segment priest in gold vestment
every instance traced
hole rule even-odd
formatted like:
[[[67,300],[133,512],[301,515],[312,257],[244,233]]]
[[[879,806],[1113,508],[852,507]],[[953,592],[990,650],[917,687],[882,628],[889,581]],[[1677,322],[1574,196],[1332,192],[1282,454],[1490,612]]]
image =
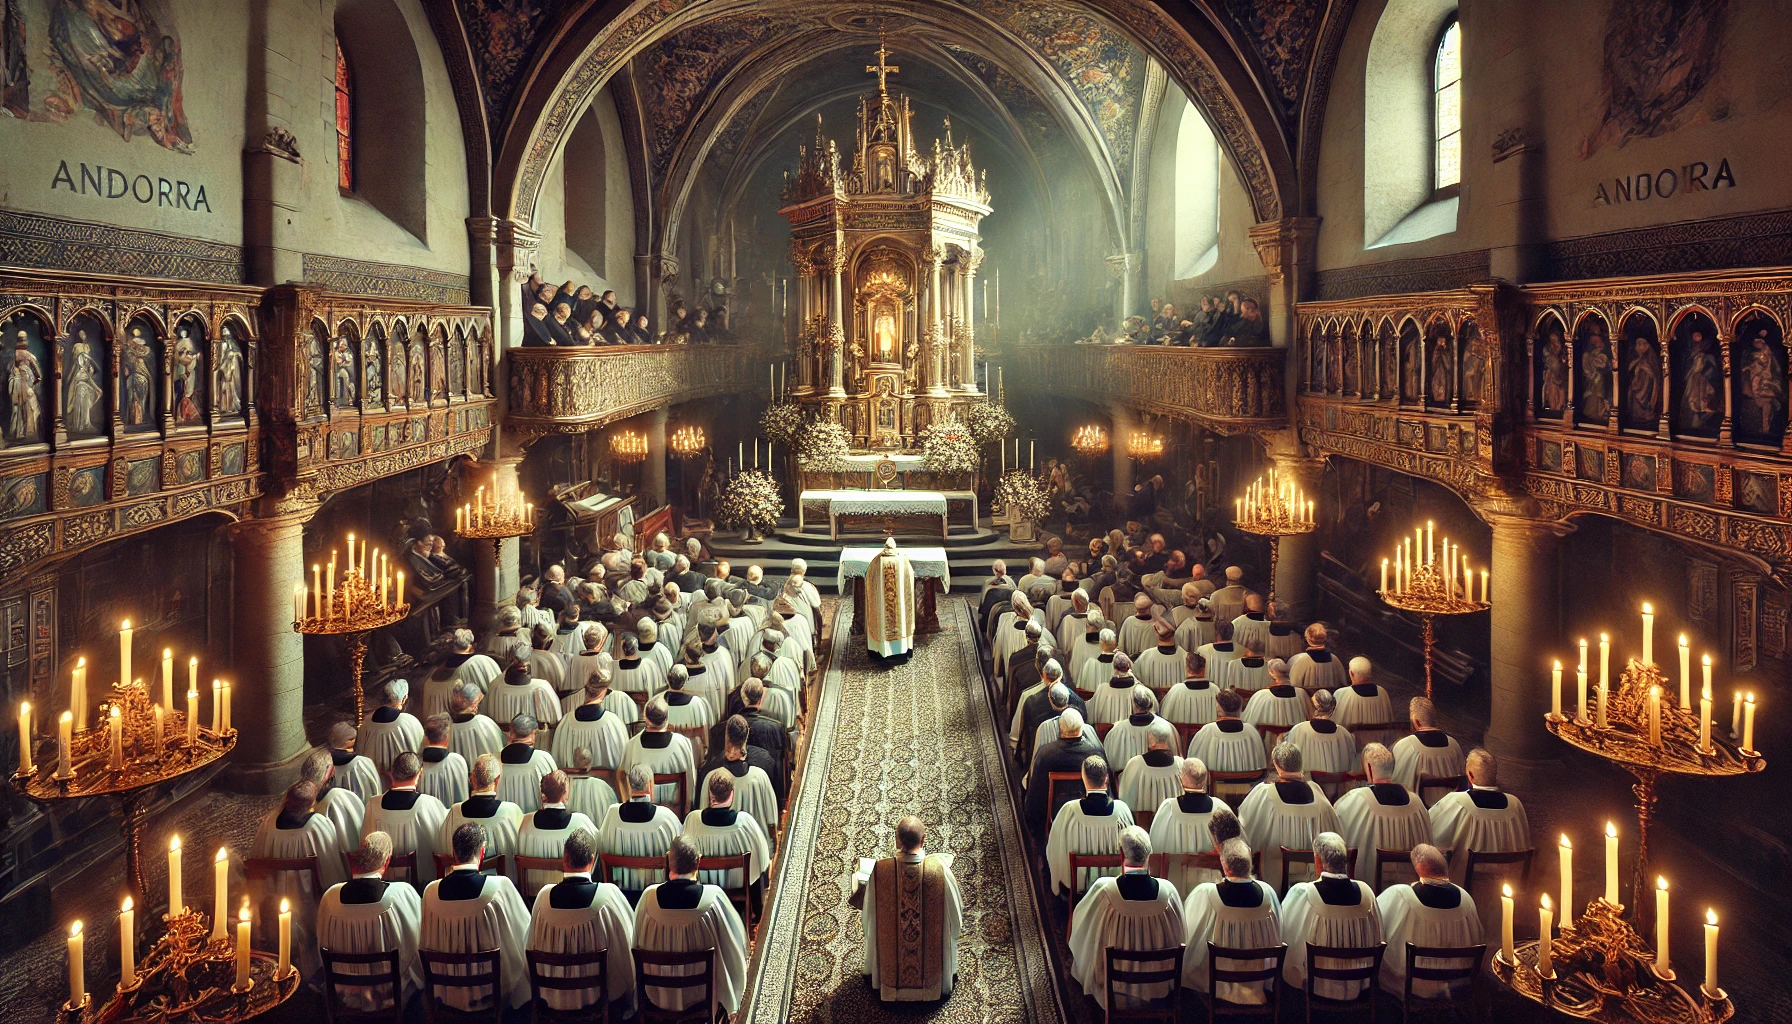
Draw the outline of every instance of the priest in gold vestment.
[[[916,579],[912,565],[906,555],[898,550],[895,537],[887,538],[882,549],[869,563],[865,576],[865,633],[871,654],[886,658],[906,655],[912,650],[915,631]]]
[[[883,1001],[921,1001],[943,999],[951,994],[956,974],[956,947],[962,925],[962,902],[950,855],[930,855],[924,850],[925,826],[918,817],[904,816],[897,825],[898,855],[876,861],[862,860],[851,902],[861,910],[865,945],[865,973]]]

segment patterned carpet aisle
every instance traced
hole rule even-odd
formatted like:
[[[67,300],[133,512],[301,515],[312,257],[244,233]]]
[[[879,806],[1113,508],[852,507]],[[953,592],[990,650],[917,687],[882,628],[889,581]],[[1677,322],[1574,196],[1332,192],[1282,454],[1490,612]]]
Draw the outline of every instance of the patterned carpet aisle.
[[[766,1024],[935,1020],[957,1022],[1048,1022],[1063,1019],[1021,844],[1017,812],[1004,785],[998,734],[981,680],[964,601],[946,600],[939,607],[943,633],[921,638],[909,663],[887,670],[872,663],[863,643],[848,639],[851,605],[841,601],[832,634],[840,639],[817,712],[810,766],[794,802],[779,888],[760,933],[761,945],[742,1020]],[[887,856],[893,851],[895,823],[903,813],[918,813],[929,823],[929,852],[952,852],[965,904],[956,989],[942,1004],[882,1004],[864,978],[860,915],[847,904],[859,856]]]

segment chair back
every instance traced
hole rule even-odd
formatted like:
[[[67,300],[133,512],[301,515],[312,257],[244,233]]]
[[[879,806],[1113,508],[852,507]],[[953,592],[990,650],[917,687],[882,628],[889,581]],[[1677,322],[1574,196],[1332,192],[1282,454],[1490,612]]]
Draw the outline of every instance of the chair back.
[[[1153,821],[1155,817],[1155,810],[1140,810],[1134,812],[1134,821],[1137,826],[1149,833]]]
[[[692,745],[695,762],[701,765],[707,758],[707,747],[709,736],[709,729],[699,725],[688,725],[684,726],[671,726],[672,731],[687,738]]]
[[[1066,792],[1064,801],[1059,799],[1060,793],[1074,784],[1079,790],[1083,787],[1081,771],[1048,772],[1047,785],[1048,804],[1047,817],[1048,822],[1054,818],[1061,803],[1068,802],[1072,797]]]
[[[1200,853],[1160,854],[1153,854],[1150,861],[1152,875],[1167,878],[1172,862],[1178,867],[1194,870],[1209,870],[1221,872],[1222,868],[1219,856],[1216,852],[1209,851]],[[1252,875],[1261,875],[1261,851],[1251,851]]]
[[[1429,808],[1434,801],[1426,797],[1426,791],[1442,789],[1451,792],[1465,790],[1470,783],[1465,773],[1445,776],[1431,776],[1419,774],[1416,780],[1417,784],[1415,790],[1421,801]]]
[[[531,949],[526,951],[531,987],[531,1017],[536,1024],[580,1024],[592,1021],[607,1024],[609,998],[606,949],[568,953],[551,953]],[[596,989],[596,999],[578,1007],[554,1007],[547,998],[545,992],[581,992]],[[561,973],[548,973],[553,969],[560,969]]]
[[[681,822],[689,811],[688,778],[686,772],[674,772],[672,773],[654,773],[654,790],[656,794],[659,786],[666,785],[674,786],[676,791],[672,804],[668,805],[674,810]]]
[[[1104,742],[1107,735],[1113,727],[1115,723],[1094,723],[1093,726],[1099,740]]]
[[[1176,1024],[1180,1005],[1180,991],[1185,945],[1155,950],[1105,949],[1107,1024],[1142,1024],[1146,1022]],[[1146,985],[1170,985],[1170,992],[1164,997],[1147,999],[1115,992],[1116,985],[1148,986]],[[1168,962],[1170,967],[1145,970],[1142,965]]]
[[[601,881],[615,883],[613,874],[616,869],[651,871],[657,871],[663,874],[667,872],[667,861],[665,855],[653,856],[630,856],[611,854],[600,854]]]
[[[401,880],[413,886],[418,885],[417,853],[392,854],[383,877],[389,881]]]
[[[1406,967],[1402,1000],[1402,1012],[1409,1012],[1408,1007],[1413,998],[1412,985],[1415,980],[1429,981],[1447,984],[1460,981],[1472,981],[1478,974],[1487,949],[1486,944],[1461,947],[1431,947],[1419,946],[1409,941],[1405,945]],[[1466,966],[1448,967],[1416,966],[1416,958],[1468,961]]]
[[[1315,854],[1311,849],[1292,849],[1285,847],[1279,847],[1281,858],[1280,884],[1279,893],[1286,895],[1288,889],[1290,865],[1313,864]],[[1347,852],[1347,872],[1352,878],[1356,877],[1357,850],[1353,848]]]
[[[403,980],[400,970],[400,951],[396,949],[384,952],[368,953],[342,953],[320,946],[319,950],[324,973],[327,1018],[333,1024],[338,1021],[389,1021],[393,1024],[402,1024],[404,1015]],[[343,1006],[338,986],[371,988],[389,987],[391,1004],[387,1009],[375,1011],[351,1009]],[[338,971],[339,964],[370,968],[364,973]]]
[[[1249,789],[1262,779],[1265,769],[1245,771],[1220,771],[1209,768],[1209,792],[1217,797],[1221,786],[1239,788],[1248,793]]]
[[[1173,723],[1177,731],[1180,740],[1181,750],[1185,752],[1193,738],[1206,723]]]
[[[1271,751],[1291,729],[1292,725],[1280,724],[1257,724],[1256,727],[1259,733],[1264,739],[1266,751]]]
[[[1374,863],[1372,873],[1372,888],[1378,895],[1382,890],[1383,866],[1389,864],[1409,864],[1411,859],[1411,850],[1395,850],[1376,848],[1374,855]]]
[[[272,878],[284,873],[295,873],[307,876],[310,880],[314,900],[322,897],[324,891],[318,861],[315,856],[295,858],[248,858],[245,862],[245,879],[251,883]]]
[[[1526,849],[1518,851],[1496,853],[1470,850],[1467,855],[1462,885],[1463,890],[1470,890],[1477,867],[1485,865],[1503,865],[1522,864],[1521,887],[1528,885],[1536,849]]]
[[[1084,854],[1072,852],[1067,855],[1071,877],[1069,900],[1070,911],[1073,917],[1077,905],[1086,888],[1083,883],[1083,873],[1089,870],[1124,869],[1124,858],[1119,854]]]
[[[1304,983],[1306,1002],[1306,1020],[1311,1023],[1315,999],[1321,999],[1334,1007],[1368,1003],[1371,1024],[1376,1020],[1376,982],[1386,950],[1386,942],[1380,942],[1371,947],[1336,947],[1307,944],[1307,962]],[[1314,982],[1319,980],[1345,982],[1368,982],[1362,993],[1350,1000],[1340,1000],[1314,995]],[[1324,966],[1321,960],[1342,963],[1369,960],[1369,965],[1360,967]]]
[[[495,949],[466,953],[458,953],[419,949],[424,980],[424,1002],[430,1024],[469,1024],[476,1021],[490,1021],[494,1024],[501,1024],[506,1002],[501,981],[501,952]],[[437,989],[478,989],[491,988],[490,1007],[477,1011],[466,1011],[447,1005],[437,994]],[[463,974],[443,969],[452,967],[466,968]],[[469,991],[468,1002],[473,1002],[473,994]]]
[[[1095,695],[1095,691],[1078,687],[1072,687],[1075,693],[1086,702],[1094,699]]]
[[[715,986],[716,953],[714,949],[686,952],[662,952],[634,948],[633,953],[636,966],[636,992],[639,1024],[671,1024],[693,1020],[707,1023],[714,1019],[717,994]],[[649,986],[659,989],[700,990],[700,998],[685,1010],[664,1009],[655,1004],[648,993]],[[701,967],[696,973],[675,975],[647,971],[649,966],[663,968]]]
[[[517,855],[514,858],[517,876],[517,886],[525,907],[532,907],[537,894],[542,888],[554,882],[532,883],[530,872],[550,872],[557,876],[563,876],[563,865],[560,858],[548,858]]]
[[[751,885],[748,881],[749,857],[745,854],[730,856],[701,856],[699,862],[700,878],[702,872],[716,871],[722,873],[723,883],[727,878],[727,872],[740,871],[741,886],[730,888],[721,882],[715,883],[721,886],[731,902],[735,904],[742,921],[746,925],[750,938],[754,930],[756,923],[751,913]]]
[[[1265,1016],[1273,1021],[1279,1018],[1280,980],[1287,951],[1286,943],[1270,947],[1249,949],[1220,946],[1208,941],[1208,962],[1209,1022],[1221,1015],[1234,1016],[1248,1015]],[[1267,982],[1267,999],[1264,1005],[1234,1004],[1223,1000],[1217,995],[1219,983],[1246,984]],[[1267,965],[1259,968],[1221,968],[1218,962],[1223,959],[1234,962],[1267,961]]]
[[[1334,772],[1310,771],[1306,773],[1310,780],[1321,787],[1326,793],[1329,799],[1335,802],[1338,796],[1366,780],[1364,773],[1360,771]]]
[[[480,860],[479,871],[485,874],[506,875],[507,855],[489,855]],[[437,878],[445,877],[457,863],[454,854],[434,853],[433,857]]]

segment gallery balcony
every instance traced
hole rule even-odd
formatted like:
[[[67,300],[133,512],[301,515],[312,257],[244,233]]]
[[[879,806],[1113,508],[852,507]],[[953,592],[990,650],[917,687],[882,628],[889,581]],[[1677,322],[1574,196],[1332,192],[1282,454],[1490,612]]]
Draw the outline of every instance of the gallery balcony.
[[[505,430],[527,435],[581,433],[664,406],[769,384],[767,352],[757,347],[744,345],[648,345],[568,348],[511,348],[506,353],[509,388]]]
[[[1222,435],[1278,429],[1287,425],[1284,392],[1287,348],[1198,348],[1096,345],[1015,346],[1002,355],[1002,365],[1015,378],[1005,386],[1031,391],[1066,392],[1098,403],[1119,403],[1136,410],[1192,422]]]

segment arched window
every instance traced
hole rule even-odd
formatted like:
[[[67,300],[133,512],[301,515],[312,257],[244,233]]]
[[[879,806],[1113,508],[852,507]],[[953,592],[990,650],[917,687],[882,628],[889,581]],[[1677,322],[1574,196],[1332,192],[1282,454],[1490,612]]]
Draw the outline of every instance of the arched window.
[[[339,40],[336,45],[336,63],[334,91],[338,165],[338,185],[343,192],[352,192],[354,188],[353,161],[353,132],[351,79],[348,65]]]
[[[1461,112],[1462,106],[1461,37],[1459,20],[1452,18],[1442,33],[1435,51],[1432,85],[1433,135],[1434,142],[1433,177],[1434,191],[1459,185],[1461,173]]]
[[[1176,140],[1175,203],[1175,279],[1180,280],[1198,276],[1214,266],[1218,259],[1219,145],[1208,124],[1195,104],[1189,101],[1183,107]]]

